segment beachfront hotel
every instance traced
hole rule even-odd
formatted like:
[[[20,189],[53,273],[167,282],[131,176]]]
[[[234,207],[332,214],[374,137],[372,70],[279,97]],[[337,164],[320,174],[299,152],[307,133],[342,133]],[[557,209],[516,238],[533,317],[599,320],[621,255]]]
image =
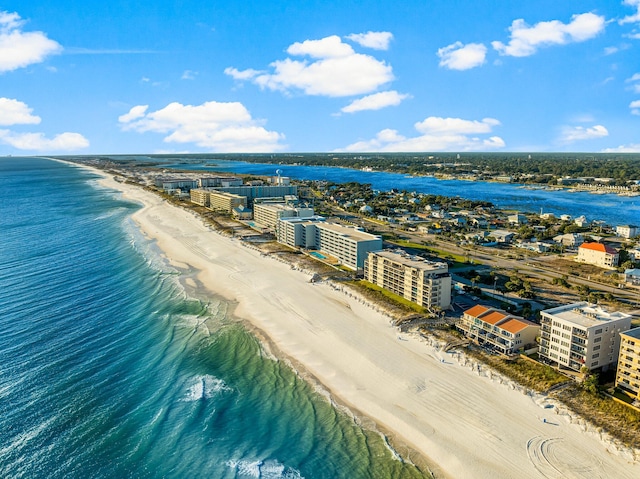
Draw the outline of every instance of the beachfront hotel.
[[[582,243],[578,249],[577,261],[594,265],[605,268],[615,268],[618,264],[619,257],[618,253],[615,249],[600,243],[595,243]]]
[[[636,328],[620,333],[621,340],[620,349],[615,385],[627,394],[637,400],[640,400],[640,328]]]
[[[449,309],[451,302],[451,277],[446,263],[429,261],[419,256],[410,255],[402,250],[395,251],[370,251],[364,264],[364,279],[421,306],[428,308],[435,307],[442,309]]]
[[[367,254],[371,251],[382,250],[382,240],[380,236],[367,233],[360,228],[325,222],[323,217],[312,216],[305,218],[283,218],[278,221],[277,232],[278,242],[282,243],[294,248],[314,249],[333,257],[337,259],[339,263],[357,272],[363,269]]]
[[[590,370],[598,369],[605,371],[617,363],[620,346],[620,333],[629,330],[631,323],[631,316],[621,312],[610,312],[599,306],[590,304],[586,302],[580,302],[541,311],[541,334],[539,356],[560,366],[579,372],[584,366]]]
[[[254,202],[253,215],[254,222],[263,227],[268,231],[275,232],[280,219],[287,218],[308,218],[313,216],[314,212],[313,208],[305,208],[295,207],[285,203],[283,199],[279,203],[271,202]]]
[[[515,354],[519,351],[531,351],[536,349],[536,338],[539,334],[540,328],[537,324],[499,309],[481,305],[477,305],[465,311],[456,326],[465,336],[481,345],[488,347],[494,351],[507,355]]]

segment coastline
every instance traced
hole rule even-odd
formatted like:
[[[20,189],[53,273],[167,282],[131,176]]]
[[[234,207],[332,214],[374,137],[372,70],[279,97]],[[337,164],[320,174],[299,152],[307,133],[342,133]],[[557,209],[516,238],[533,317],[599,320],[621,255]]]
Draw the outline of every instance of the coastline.
[[[387,318],[353,295],[326,284],[309,284],[310,274],[292,269],[290,265],[263,256],[239,241],[209,230],[199,218],[136,186],[116,182],[107,172],[89,168],[102,177],[101,184],[122,193],[127,198],[143,205],[132,217],[143,233],[154,241],[172,264],[197,270],[198,281],[208,291],[236,303],[234,315],[246,322],[300,371],[322,384],[338,402],[374,421],[380,431],[388,432],[395,446],[402,443],[424,456],[438,477],[514,477],[542,477],[552,468],[569,472],[579,464],[584,476],[636,477],[640,472],[640,465],[631,463],[634,454],[617,447],[557,405],[551,407],[544,397],[531,394],[458,353],[445,353],[436,342],[409,335],[402,335],[406,341],[399,341],[397,331]]]

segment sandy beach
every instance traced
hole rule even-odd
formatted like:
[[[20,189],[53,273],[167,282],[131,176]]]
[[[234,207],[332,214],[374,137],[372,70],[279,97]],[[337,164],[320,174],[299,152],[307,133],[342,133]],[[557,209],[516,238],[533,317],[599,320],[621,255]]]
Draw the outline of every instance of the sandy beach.
[[[100,183],[123,193],[125,197],[145,205],[132,216],[145,235],[154,240],[171,263],[199,271],[198,280],[206,290],[238,303],[234,315],[249,323],[267,337],[279,352],[321,383],[339,403],[347,406],[359,416],[370,418],[389,436],[400,453],[405,454],[404,444],[424,456],[438,478],[640,478],[640,452],[618,447],[607,437],[572,415],[564,408],[497,375],[458,352],[444,352],[436,341],[398,332],[388,318],[357,297],[335,285],[309,282],[310,273],[294,269],[288,264],[211,230],[197,217],[138,187],[117,182],[98,170],[94,170],[106,178]]]

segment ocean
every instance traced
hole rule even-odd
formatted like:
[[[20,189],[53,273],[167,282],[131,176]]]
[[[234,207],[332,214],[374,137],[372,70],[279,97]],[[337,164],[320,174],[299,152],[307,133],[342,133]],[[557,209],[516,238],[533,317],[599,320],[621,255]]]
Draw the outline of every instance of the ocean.
[[[398,456],[381,434],[362,424],[368,422],[335,405],[321,388],[302,380],[286,361],[274,358],[232,313],[234,307],[215,295],[204,295],[184,285],[193,272],[176,270],[167,264],[153,242],[142,236],[130,217],[138,206],[101,187],[91,171],[39,158],[0,158],[0,477],[13,478],[412,478],[427,475]]]

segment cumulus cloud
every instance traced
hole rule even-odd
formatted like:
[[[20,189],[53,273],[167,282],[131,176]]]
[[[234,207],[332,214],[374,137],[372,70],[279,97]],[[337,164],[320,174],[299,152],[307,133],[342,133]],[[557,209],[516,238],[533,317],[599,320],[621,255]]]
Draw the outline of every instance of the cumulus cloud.
[[[38,124],[41,122],[41,118],[32,114],[32,108],[28,107],[28,105],[18,100],[6,98],[0,98],[0,125],[7,126],[19,124]]]
[[[609,135],[608,129],[601,125],[596,125],[592,127],[586,127],[578,126],[572,127],[568,126],[563,128],[560,140],[565,143],[568,143],[576,141],[586,140],[605,137]]]
[[[637,101],[632,101],[629,105],[630,110],[631,108],[631,113],[635,115],[640,115],[640,100],[635,100]]]
[[[261,121],[254,120],[248,110],[240,102],[220,102],[210,101],[197,106],[185,105],[175,102],[157,111],[147,112],[148,105],[133,106],[129,112],[118,117],[122,129],[141,133],[152,132],[165,134],[164,143],[192,143],[198,146],[210,149],[215,152],[270,152],[284,149],[280,143],[285,135],[264,128]]]
[[[366,33],[354,34],[349,34],[346,38],[355,42],[365,47],[378,50],[388,50],[390,41],[394,38],[391,32],[374,32],[370,31]]]
[[[62,52],[62,47],[58,43],[50,39],[42,32],[24,32],[22,29],[24,22],[17,13],[10,13],[3,10],[0,14],[0,73],[14,70],[25,67],[29,65],[42,62],[47,56]]]
[[[413,137],[406,137],[391,129],[382,130],[371,140],[360,141],[347,146],[343,151],[364,152],[368,151],[387,152],[415,152],[438,151],[493,151],[506,147],[503,139],[497,136],[491,136],[482,138],[475,135],[492,133],[493,127],[500,125],[498,120],[487,118],[480,121],[455,118],[429,117],[424,120],[415,124],[415,128],[421,135]]]
[[[634,14],[626,16],[619,20],[619,24],[636,23],[640,23],[640,0],[625,0],[621,3],[637,10]]]
[[[455,70],[465,70],[481,66],[485,61],[487,50],[485,45],[478,43],[472,43],[464,45],[459,41],[445,47],[438,49],[437,54],[440,59],[439,65],[448,69]]]
[[[301,60],[288,58],[271,63],[271,72],[250,69],[241,71],[233,67],[226,68],[225,73],[237,80],[251,81],[262,88],[290,93],[300,91],[308,95],[335,97],[358,95],[370,93],[394,79],[391,66],[371,56],[355,52],[351,46],[343,42],[339,37],[334,35],[318,40],[307,40],[292,44],[287,50],[288,54],[294,56],[306,56],[312,58]]]
[[[514,20],[510,28],[511,36],[509,43],[505,44],[499,41],[492,42],[492,46],[502,55],[520,57],[531,56],[541,47],[556,45],[562,45],[574,42],[581,42],[595,37],[605,29],[606,24],[605,17],[590,13],[583,14],[573,15],[571,21],[566,24],[556,20],[540,22],[532,26],[528,25],[523,19]]]
[[[71,151],[85,148],[89,146],[89,142],[85,137],[78,133],[65,132],[50,139],[45,137],[44,133],[20,133],[7,130],[0,130],[0,142],[21,150],[28,150],[45,152],[62,151]]]
[[[640,153],[640,142],[635,144],[623,145],[613,148],[602,149],[602,153]]]
[[[411,96],[407,94],[401,94],[394,90],[372,94],[355,100],[348,105],[342,108],[341,111],[345,113],[351,113],[368,110],[378,110],[386,107],[399,105],[403,100]]]
[[[195,72],[191,70],[185,70],[182,75],[181,78],[181,79],[186,80],[194,80],[198,72]]]

